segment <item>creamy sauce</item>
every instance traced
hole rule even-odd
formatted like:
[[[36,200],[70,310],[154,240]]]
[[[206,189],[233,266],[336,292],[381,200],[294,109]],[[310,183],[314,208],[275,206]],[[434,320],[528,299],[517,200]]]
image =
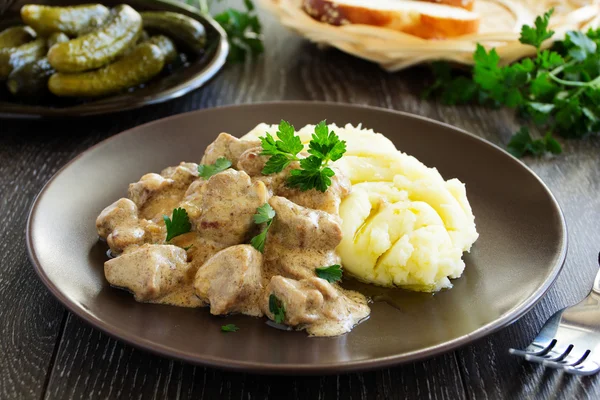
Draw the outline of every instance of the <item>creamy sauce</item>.
[[[214,175],[208,180],[198,177],[196,164],[186,163],[163,170],[161,174],[149,173],[129,186],[128,199],[121,199],[106,208],[99,216],[96,223],[99,235],[107,241],[115,258],[105,262],[105,276],[111,285],[131,291],[138,301],[184,307],[210,307],[211,313],[218,315],[237,313],[274,318],[269,307],[269,297],[274,293],[286,308],[285,324],[306,331],[313,336],[334,336],[350,331],[356,324],[368,317],[370,312],[365,295],[347,290],[316,277],[315,268],[341,263],[335,249],[342,237],[338,212],[341,199],[349,192],[349,181],[338,171],[332,179],[333,183],[325,194],[315,190],[304,192],[284,187],[282,176],[265,177],[259,174],[266,160],[256,148],[257,141],[243,141],[223,133],[207,149],[202,162],[209,165],[221,157],[228,157],[234,167]],[[252,221],[257,208],[267,202],[272,206],[277,215],[270,228],[263,255],[247,243],[263,228]],[[186,208],[192,225],[191,232],[180,235],[165,244],[166,230],[163,215],[171,217],[173,208]],[[293,162],[287,170],[298,167]]]

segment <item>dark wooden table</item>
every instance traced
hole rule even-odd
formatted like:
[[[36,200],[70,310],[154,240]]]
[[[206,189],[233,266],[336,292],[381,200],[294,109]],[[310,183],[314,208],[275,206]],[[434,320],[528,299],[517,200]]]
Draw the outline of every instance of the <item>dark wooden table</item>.
[[[446,107],[435,101],[422,101],[419,95],[430,77],[425,69],[416,69],[390,75],[370,63],[334,51],[322,51],[279,26],[272,18],[262,13],[267,38],[265,55],[244,65],[230,66],[207,86],[183,98],[168,103],[121,114],[67,121],[0,120],[0,399],[35,398],[156,399],[171,398],[217,399],[373,399],[432,398],[439,399],[600,398],[600,377],[578,378],[533,366],[506,354],[509,346],[522,347],[529,343],[543,323],[554,311],[581,300],[588,292],[598,267],[596,261],[600,245],[600,143],[599,139],[565,142],[563,155],[555,159],[525,159],[550,187],[563,207],[569,228],[569,251],[564,270],[551,290],[531,312],[510,327],[457,351],[422,362],[371,372],[321,377],[272,377],[219,371],[161,358],[133,348],[96,331],[66,311],[48,292],[37,277],[27,257],[24,236],[26,217],[35,196],[49,178],[69,160],[92,145],[114,134],[148,121],[187,111],[227,104],[292,99],[320,100],[370,105],[411,112],[455,125],[503,146],[518,127],[518,122],[510,111],[493,111],[477,107]]]

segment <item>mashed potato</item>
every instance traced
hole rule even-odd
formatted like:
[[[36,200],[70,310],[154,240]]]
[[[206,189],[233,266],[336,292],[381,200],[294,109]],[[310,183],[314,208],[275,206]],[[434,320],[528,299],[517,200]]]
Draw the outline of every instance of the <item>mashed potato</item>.
[[[452,287],[450,280],[461,276],[465,266],[462,256],[478,238],[472,211],[466,195],[465,185],[456,179],[445,180],[435,168],[429,168],[415,158],[397,150],[390,140],[378,133],[350,125],[339,127],[333,124],[329,126],[339,137],[347,142],[347,153],[334,164],[349,177],[352,184],[352,193],[342,201],[340,212],[342,220],[343,239],[337,249],[345,270],[359,280],[383,286],[396,286],[419,291],[434,291]],[[255,139],[269,132],[274,135],[278,126],[260,124],[242,139]],[[308,144],[314,131],[314,125],[308,125],[297,132],[303,143]]]

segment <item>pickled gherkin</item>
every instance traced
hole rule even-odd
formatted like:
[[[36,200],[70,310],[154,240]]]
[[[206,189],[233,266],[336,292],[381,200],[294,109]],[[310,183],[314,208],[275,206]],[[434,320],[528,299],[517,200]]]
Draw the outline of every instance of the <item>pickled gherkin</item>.
[[[177,40],[183,45],[187,47],[196,54],[202,53],[206,43],[206,32],[204,26],[196,20],[187,16],[178,13],[170,12],[148,11],[146,12],[141,12],[144,28],[153,31],[158,31],[171,37]]]
[[[39,59],[45,56],[47,50],[46,41],[44,38],[39,38],[33,41],[17,47],[5,48],[0,49],[0,79],[6,79],[12,71],[26,64]]]
[[[68,42],[70,40],[68,36],[61,32],[56,32],[52,34],[47,38],[47,47],[50,48],[55,44],[60,43]]]
[[[159,47],[163,54],[165,58],[165,64],[170,64],[174,62],[177,58],[178,53],[174,44],[172,40],[167,37],[163,35],[157,35],[149,38],[146,42],[154,44]]]
[[[79,73],[56,73],[49,78],[48,87],[52,93],[58,96],[87,97],[103,96],[116,93],[131,87],[137,86],[148,81],[159,73],[163,69],[165,57],[158,46],[147,42],[137,46],[127,55],[122,57],[113,63],[97,70]]]
[[[76,36],[91,25],[98,25],[104,22],[108,18],[110,13],[108,8],[100,4],[90,4],[67,7],[46,6],[42,5],[30,4],[21,7],[21,17],[24,22],[33,28],[42,35],[49,35],[55,32],[61,32],[71,36]]]
[[[95,69],[106,65],[114,60],[137,41],[142,29],[142,22],[140,14],[128,5],[121,5],[114,8],[108,21],[98,29],[70,41],[54,45],[48,53],[49,62],[57,71],[71,73]]]
[[[0,49],[4,48],[8,48],[17,47],[22,45],[36,38],[36,33],[30,27],[22,26],[17,26],[8,28],[0,32]]]
[[[9,90],[13,95],[26,98],[33,100],[48,93],[48,89],[47,85],[49,77],[55,72],[45,57],[22,66],[12,71],[9,76],[7,82],[7,86]]]

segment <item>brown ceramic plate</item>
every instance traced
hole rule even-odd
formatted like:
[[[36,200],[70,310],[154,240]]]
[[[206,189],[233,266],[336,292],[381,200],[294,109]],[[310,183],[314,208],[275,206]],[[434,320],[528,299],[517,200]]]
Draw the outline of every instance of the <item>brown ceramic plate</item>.
[[[61,98],[50,95],[34,104],[17,99],[8,92],[2,82],[0,86],[0,117],[19,118],[64,117],[77,117],[123,111],[138,108],[146,105],[164,102],[184,95],[200,87],[219,72],[226,60],[229,50],[226,32],[211,18],[201,14],[194,8],[180,1],[170,0],[92,0],[88,1],[76,0],[16,0],[4,13],[0,14],[0,31],[11,25],[23,25],[18,14],[24,4],[46,4],[56,6],[66,6],[91,3],[100,3],[110,7],[120,4],[128,4],[139,11],[171,11],[186,15],[199,21],[205,27],[207,36],[207,45],[203,55],[188,55],[188,65],[175,68],[171,71],[165,71],[142,87],[122,94],[96,99],[83,99]]]
[[[276,373],[334,373],[380,367],[416,360],[451,350],[506,326],[522,316],[544,295],[559,273],[566,254],[566,227],[559,205],[543,182],[522,163],[494,145],[456,128],[413,115],[380,109],[328,103],[285,102],[234,106],[197,111],[164,119],[137,127],[104,141],[78,156],[52,178],[37,198],[28,220],[27,241],[30,257],[39,276],[52,293],[71,311],[95,327],[130,344],[167,356],[206,365],[246,371]],[[126,194],[127,185],[145,173],[159,170],[184,160],[198,162],[206,146],[222,131],[241,136],[260,122],[276,123],[281,119],[289,120],[298,127],[325,119],[338,124],[360,123],[386,135],[402,150],[437,168],[446,177],[459,177],[466,185],[481,236],[466,259],[466,270],[453,289],[433,295],[396,291],[399,308],[384,302],[374,302],[371,317],[348,334],[333,338],[310,338],[303,332],[286,332],[269,327],[263,319],[242,316],[212,317],[206,309],[189,309],[137,303],[129,293],[109,287],[103,275],[106,245],[98,240],[94,219],[104,207]],[[222,334],[220,326],[232,322],[241,328],[236,334]]]

